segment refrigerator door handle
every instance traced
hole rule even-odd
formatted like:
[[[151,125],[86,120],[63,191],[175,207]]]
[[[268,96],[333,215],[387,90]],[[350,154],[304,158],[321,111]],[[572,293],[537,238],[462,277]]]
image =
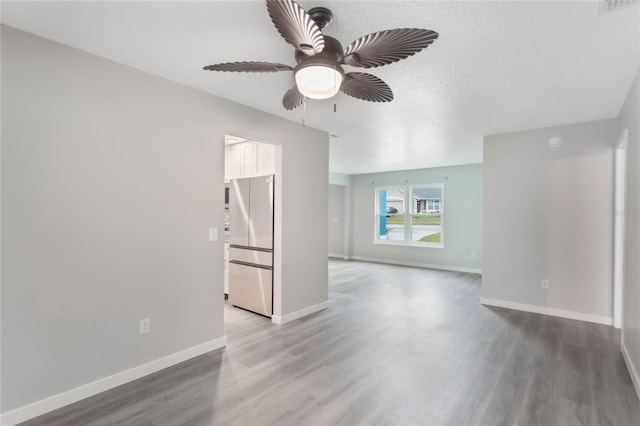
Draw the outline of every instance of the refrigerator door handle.
[[[265,265],[248,262],[237,260],[230,260],[229,263],[241,265],[251,267],[259,268],[269,270],[273,270],[272,266]]]
[[[247,250],[256,251],[267,252],[272,253],[274,249],[269,248],[259,247],[249,246],[234,244],[230,244],[229,247],[231,248],[235,248]]]

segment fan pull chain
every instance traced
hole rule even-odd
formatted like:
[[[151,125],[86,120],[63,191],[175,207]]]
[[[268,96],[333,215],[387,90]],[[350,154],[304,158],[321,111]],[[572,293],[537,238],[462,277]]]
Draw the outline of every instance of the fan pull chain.
[[[333,112],[336,113],[336,103],[334,100],[333,108]],[[337,90],[335,90],[337,85],[336,79],[334,79],[334,89],[337,93]],[[337,65],[338,64],[334,65],[334,70],[337,74]]]
[[[306,127],[306,100],[307,99],[303,100],[303,118],[302,123],[303,127]]]

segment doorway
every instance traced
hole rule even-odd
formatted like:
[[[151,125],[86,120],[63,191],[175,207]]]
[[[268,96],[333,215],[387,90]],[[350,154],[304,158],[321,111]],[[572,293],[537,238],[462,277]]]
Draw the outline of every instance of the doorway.
[[[225,191],[225,234],[224,269],[225,323],[234,318],[231,322],[237,322],[241,315],[252,317],[259,315],[270,317],[275,313],[276,289],[274,276],[276,269],[274,263],[277,235],[274,225],[274,206],[280,201],[274,197],[274,177],[276,173],[276,158],[280,156],[279,146],[261,142],[238,136],[225,135],[224,147],[225,155],[224,169]]]

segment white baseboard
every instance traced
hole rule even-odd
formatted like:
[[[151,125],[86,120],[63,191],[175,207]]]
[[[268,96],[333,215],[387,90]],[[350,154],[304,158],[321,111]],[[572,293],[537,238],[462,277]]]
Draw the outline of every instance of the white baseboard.
[[[552,308],[541,306],[524,304],[501,300],[480,297],[480,304],[529,312],[583,321],[607,325],[612,325],[614,320],[610,317],[600,316]]]
[[[390,259],[372,258],[368,257],[354,256],[350,259],[361,261],[406,266],[417,267],[429,269],[443,270],[457,272],[461,272],[481,274],[483,270],[474,268],[461,267],[442,265],[437,265],[414,262],[401,261]]]
[[[626,347],[623,341],[621,347],[621,351],[631,378],[637,395],[640,400],[640,376]]]
[[[78,387],[4,413],[0,414],[0,424],[4,426],[10,426],[33,418],[62,407],[140,378],[174,365],[187,360],[222,347],[226,346],[226,336],[213,340],[138,366]]]
[[[348,260],[350,260],[350,257],[346,255],[336,254],[329,253],[328,256],[328,258]]]
[[[283,316],[272,315],[272,322],[279,325],[282,325],[295,320],[319,311],[325,309],[329,307],[329,300],[321,303],[314,305],[308,307],[294,312]]]

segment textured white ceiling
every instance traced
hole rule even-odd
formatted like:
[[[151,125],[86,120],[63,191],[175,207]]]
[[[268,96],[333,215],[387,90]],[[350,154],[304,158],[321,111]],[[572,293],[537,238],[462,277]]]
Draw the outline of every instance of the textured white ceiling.
[[[330,170],[351,174],[482,162],[482,135],[616,117],[640,64],[640,8],[637,3],[600,15],[598,1],[299,1],[307,10],[315,6],[329,7],[334,13],[334,22],[323,32],[340,40],[345,46],[357,37],[380,30],[405,27],[427,28],[439,32],[441,37],[429,48],[403,61],[369,71],[386,81],[394,91],[394,102],[383,104],[365,102],[340,94],[336,97],[337,113],[333,113],[333,100],[311,101],[306,106],[306,124],[338,136],[331,139]],[[263,1],[147,2],[1,2],[1,19],[3,23],[112,60],[178,82],[299,122],[303,119],[303,108],[288,112],[281,105],[282,96],[293,83],[292,73],[260,74],[203,72],[202,66],[220,62],[254,60],[295,64],[292,48],[283,41],[269,20]],[[259,139],[261,135],[242,135]]]

